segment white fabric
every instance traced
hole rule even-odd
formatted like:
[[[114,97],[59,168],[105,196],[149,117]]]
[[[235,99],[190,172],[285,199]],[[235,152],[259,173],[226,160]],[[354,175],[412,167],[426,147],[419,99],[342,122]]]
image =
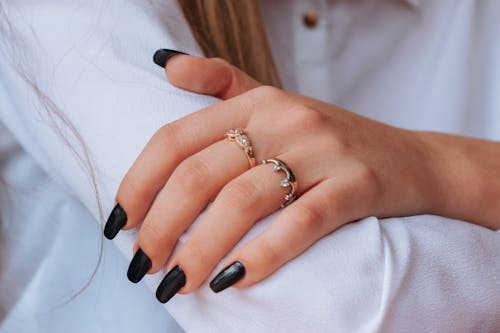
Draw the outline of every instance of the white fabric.
[[[26,311],[33,316],[51,301],[48,295],[72,295],[61,292],[65,280],[71,288],[81,286],[88,276],[83,272],[72,273],[76,259],[85,261],[90,271],[98,253],[94,231],[99,215],[86,161],[82,144],[58,117],[51,117],[58,109],[73,125],[88,149],[105,213],[110,212],[119,182],[148,139],[161,125],[215,102],[213,98],[188,93],[171,87],[151,59],[156,48],[167,47],[200,54],[174,1],[54,1],[17,0],[0,2],[3,29],[0,64],[0,119],[26,153],[31,170],[12,168],[3,173],[9,181],[26,174],[50,185],[37,187],[37,199],[18,200],[8,206],[19,214],[37,208],[42,213],[13,221],[38,227],[57,219],[58,235],[42,231],[31,236],[36,252],[24,255],[20,245],[12,251],[23,255],[3,258],[8,271],[26,259],[26,271],[38,273],[30,279],[20,278],[10,297],[19,297],[18,306],[6,301],[9,311],[1,332],[20,332],[19,314]],[[205,284],[197,293],[175,297],[164,307],[186,331],[279,331],[392,332],[409,331],[492,332],[500,330],[500,234],[471,224],[430,216],[379,220],[373,217],[344,227],[324,239],[261,284],[244,290],[229,289],[215,296]],[[451,132],[500,139],[500,98],[496,93],[500,86],[500,45],[495,39],[500,30],[498,1],[342,1],[263,1],[266,22],[286,87],[398,126]],[[112,293],[124,293],[112,298],[108,292],[94,292],[78,304],[68,304],[68,309],[87,311],[87,317],[49,315],[43,324],[34,320],[24,332],[100,332],[165,331],[164,317],[149,300],[155,297],[142,286],[124,286],[124,274],[136,234],[124,231],[112,242],[106,243],[106,252],[114,253],[110,244],[115,244],[127,260],[115,259],[116,269],[106,267],[99,278],[105,286],[115,283]],[[310,7],[317,8],[321,16],[316,30],[301,26],[301,14]],[[154,291],[164,273],[145,278],[148,289]],[[37,96],[18,70],[26,74],[47,98]],[[271,221],[272,216],[254,227],[249,238]],[[92,249],[72,254],[76,242]],[[60,211],[51,203],[61,199]],[[71,228],[63,225],[70,218]],[[94,308],[97,301],[104,309]],[[100,323],[93,315],[102,316]]]
[[[143,285],[133,285],[124,277],[127,261],[111,242],[105,242],[102,259],[95,276],[91,278],[100,257],[101,234],[98,223],[90,223],[94,218],[82,204],[49,177],[29,155],[25,153],[2,126],[0,130],[0,154],[3,158],[0,167],[0,179],[4,180],[0,189],[2,227],[0,237],[0,332],[24,333],[111,332],[141,332],[145,326],[153,332],[176,332],[181,330]]]

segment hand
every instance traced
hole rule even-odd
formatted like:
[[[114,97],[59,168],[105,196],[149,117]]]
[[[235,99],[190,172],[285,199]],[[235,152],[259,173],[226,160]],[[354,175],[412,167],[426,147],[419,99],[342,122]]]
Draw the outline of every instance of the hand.
[[[166,71],[169,81],[179,88],[220,98],[224,101],[194,113],[162,127],[154,135],[122,181],[116,197],[117,205],[106,226],[126,223],[123,229],[130,229],[142,223],[128,275],[133,282],[139,281],[145,274],[158,272],[168,260],[177,241],[209,203],[213,202],[186,242],[168,264],[169,272],[156,293],[161,302],[165,302],[177,292],[188,293],[198,288],[221,260],[238,242],[256,222],[279,209],[290,189],[279,186],[284,173],[274,172],[271,165],[262,163],[250,169],[245,152],[235,143],[223,138],[228,129],[243,128],[251,139],[256,161],[275,158],[286,162],[298,180],[298,199],[282,210],[273,222],[258,236],[234,252],[226,261],[231,267],[211,283],[212,290],[219,291],[235,283],[234,287],[247,287],[263,279],[326,235],[347,223],[372,215],[380,217],[411,215],[431,211],[432,191],[427,188],[432,172],[427,164],[426,151],[416,132],[399,129],[354,114],[333,105],[271,87],[263,86],[223,60],[181,55],[169,59]]]

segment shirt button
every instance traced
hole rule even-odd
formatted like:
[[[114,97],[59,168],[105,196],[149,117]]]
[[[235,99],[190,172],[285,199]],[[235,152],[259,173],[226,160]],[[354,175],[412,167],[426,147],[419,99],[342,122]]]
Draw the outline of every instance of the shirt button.
[[[311,9],[312,10],[307,10],[303,15],[302,20],[303,18],[303,23],[306,27],[311,28],[313,28],[317,26],[318,21],[319,17],[317,12],[316,11]]]

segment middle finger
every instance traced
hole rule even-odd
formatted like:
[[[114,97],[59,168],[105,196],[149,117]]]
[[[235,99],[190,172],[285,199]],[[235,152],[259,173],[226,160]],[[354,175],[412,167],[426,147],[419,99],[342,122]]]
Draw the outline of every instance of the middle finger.
[[[168,181],[158,194],[146,216],[140,229],[139,236],[135,246],[136,252],[131,262],[127,275],[130,281],[138,283],[147,272],[155,273],[164,265],[181,234],[187,229],[209,202],[225,184],[249,168],[249,164],[244,153],[236,143],[225,140],[221,140],[186,159],[177,167]]]
[[[277,210],[284,201],[285,196],[290,190],[289,186],[285,188],[279,185],[284,178],[283,172],[273,172],[273,165],[262,164],[249,170],[230,182],[223,188],[206,214],[180,249],[168,267],[173,267],[157,289],[157,298],[162,302],[166,302],[182,288],[181,293],[188,293],[196,289],[205,279],[217,264],[237,243],[257,221]],[[286,154],[282,157],[289,162],[288,166],[293,170],[299,172],[301,177],[299,193],[306,191],[318,181],[317,173],[310,166],[307,158],[301,162],[294,158],[295,154]]]

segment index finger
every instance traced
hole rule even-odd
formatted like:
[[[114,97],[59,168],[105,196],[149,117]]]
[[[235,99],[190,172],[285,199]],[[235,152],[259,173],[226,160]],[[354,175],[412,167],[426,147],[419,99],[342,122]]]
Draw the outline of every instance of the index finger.
[[[153,136],[125,176],[120,185],[116,197],[116,205],[105,226],[104,234],[109,239],[113,239],[122,228],[127,229],[134,227],[142,221],[158,192],[164,185],[178,164],[188,157],[198,152],[223,138],[225,132],[232,128],[246,128],[252,112],[268,102],[269,97],[276,95],[277,88],[260,87],[252,90],[247,93],[206,108],[170,123],[159,129]]]

